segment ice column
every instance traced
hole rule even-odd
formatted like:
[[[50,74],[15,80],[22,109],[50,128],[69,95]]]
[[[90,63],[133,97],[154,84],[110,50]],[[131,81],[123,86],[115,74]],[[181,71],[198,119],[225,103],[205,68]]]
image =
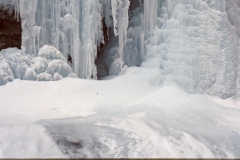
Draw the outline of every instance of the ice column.
[[[124,46],[126,43],[127,37],[128,25],[129,21],[128,12],[130,4],[130,1],[128,0],[111,0],[112,4],[112,9],[113,23],[115,36],[119,35],[118,36],[119,42],[119,52],[118,50],[119,57],[122,61],[123,56],[123,52]]]
[[[144,30],[145,34],[149,34],[152,35],[154,27],[155,27],[157,23],[158,13],[158,0],[145,0],[144,3]]]
[[[33,32],[37,30],[35,28],[34,30],[35,20],[35,15],[37,7],[37,0],[21,0],[20,2],[19,0],[20,13],[22,24],[22,51],[28,54],[35,54],[36,56],[36,50],[34,50],[35,46],[35,42],[33,45],[33,43],[36,37],[36,34]]]
[[[101,17],[102,10],[102,6],[99,0],[82,0],[82,12],[81,14],[82,18],[81,22],[82,24],[81,29],[82,49],[81,62],[84,64],[81,64],[83,68],[81,70],[80,77],[90,79],[90,78],[97,79],[97,70],[95,65],[95,61],[97,54],[97,47],[101,45],[99,44],[104,41],[102,30],[102,15]]]

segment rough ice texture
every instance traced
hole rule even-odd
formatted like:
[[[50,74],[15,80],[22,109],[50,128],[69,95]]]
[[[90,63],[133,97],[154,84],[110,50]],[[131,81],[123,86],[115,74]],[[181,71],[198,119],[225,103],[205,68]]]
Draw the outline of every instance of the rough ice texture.
[[[0,85],[4,85],[8,82],[10,82],[14,80],[15,79],[30,80],[35,81],[54,81],[61,80],[62,78],[70,76],[71,77],[77,77],[77,76],[73,74],[72,68],[69,66],[61,52],[59,51],[55,48],[54,47],[45,45],[45,46],[41,48],[39,54],[38,52],[39,57],[34,58],[29,55],[25,55],[19,50],[15,48],[11,48],[3,50],[0,53]]]
[[[6,61],[4,60],[0,60],[0,85],[5,85],[5,84],[14,80],[13,74],[10,68],[10,67]],[[1,55],[0,54],[0,59],[1,59]]]
[[[164,3],[159,3],[160,7],[159,14],[158,23],[151,38],[147,39],[146,48],[146,55],[145,60],[142,64],[142,67],[153,68],[157,67],[160,68],[167,81],[174,81],[191,93],[206,93],[226,98],[238,95],[239,96],[239,59],[239,39],[237,27],[231,25],[232,20],[235,24],[239,23],[239,1],[207,1],[197,0],[193,1],[189,0],[185,0],[181,1],[174,1],[171,16],[166,18],[165,15],[169,15],[168,6],[164,6]],[[231,7],[233,11],[229,11]]]
[[[117,0],[57,0],[53,1],[45,0],[14,0],[10,1],[4,0],[2,4],[8,7],[10,6],[5,4],[11,4],[15,7],[16,14],[20,14],[23,32],[22,35],[22,49],[24,53],[37,57],[40,49],[46,44],[50,44],[61,52],[65,58],[68,54],[73,58],[72,65],[73,71],[78,77],[88,79],[97,79],[97,70],[95,61],[100,43],[105,43],[102,28],[102,20],[104,20],[108,30],[108,35],[109,41],[101,51],[100,57],[97,61],[99,75],[100,77],[112,74],[118,74],[119,70],[110,66],[120,66],[121,71],[124,66],[122,60],[126,66],[138,66],[150,68],[160,68],[166,81],[172,81],[177,83],[190,93],[205,93],[226,98],[240,95],[240,63],[239,58],[240,52],[239,43],[240,31],[239,27],[240,23],[240,4],[239,0],[150,0],[141,1]],[[22,65],[18,68],[23,72],[26,68],[26,65]],[[40,71],[42,66],[38,65]]]
[[[54,60],[59,59],[63,61],[67,62],[66,58],[62,55],[62,53],[55,48],[51,46],[45,45],[40,49],[38,56],[44,58],[45,58],[50,61]]]
[[[52,60],[54,61],[50,62],[48,66],[46,72],[52,75],[56,74],[54,73],[58,73],[63,77],[67,77],[71,72],[72,74],[72,70],[71,68],[66,62],[59,60]]]

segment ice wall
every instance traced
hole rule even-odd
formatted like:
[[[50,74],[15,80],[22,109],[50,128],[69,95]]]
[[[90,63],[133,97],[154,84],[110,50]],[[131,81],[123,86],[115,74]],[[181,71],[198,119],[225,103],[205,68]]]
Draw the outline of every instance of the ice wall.
[[[239,60],[240,52],[239,43],[240,31],[239,27],[240,23],[240,0],[127,0],[22,0],[3,0],[1,4],[13,4],[16,14],[20,14],[22,21],[23,34],[22,41],[22,50],[26,53],[37,57],[39,49],[46,44],[50,44],[62,52],[64,56],[70,55],[73,59],[72,67],[75,73],[81,78],[92,79],[96,79],[97,71],[95,61],[101,43],[106,45],[101,52],[103,58],[97,62],[102,66],[103,75],[110,74],[117,74],[121,71],[124,64],[128,66],[139,66],[149,68],[160,68],[166,81],[172,81],[177,83],[189,92],[194,93],[205,93],[220,96],[224,98],[240,95],[240,64]],[[108,30],[108,43],[104,43],[104,38],[102,30],[102,20],[104,20]]]
[[[75,73],[81,78],[92,79],[96,79],[97,72],[95,64],[95,60],[97,55],[97,50],[101,43],[104,43],[104,39],[102,31],[102,20],[105,19],[105,22],[108,28],[114,27],[115,36],[118,36],[119,41],[119,46],[118,53],[120,61],[122,61],[123,55],[123,50],[127,39],[128,19],[128,11],[130,4],[130,0],[54,0],[3,0],[4,5],[11,4],[15,7],[16,14],[20,14],[22,21],[23,36],[22,37],[22,48],[25,53],[30,55],[37,56],[39,50],[44,44],[49,44],[60,50],[66,57],[69,55],[73,58],[73,68]]]
[[[11,0],[13,1],[3,0],[4,5],[11,4],[15,7],[16,14],[20,14],[22,21],[22,27],[23,31],[22,36],[22,49],[24,53],[34,56],[37,56],[40,48],[45,44],[49,44],[60,50],[66,58],[69,54],[73,60],[72,68],[73,67],[75,73],[81,78],[92,79],[96,79],[96,70],[95,61],[97,52],[97,48],[100,44],[100,42],[104,41],[102,31],[103,5],[105,9],[111,4],[109,0],[50,0]],[[111,13],[105,12],[106,18],[108,20]],[[108,21],[109,27],[111,26],[110,22]]]
[[[89,1],[79,0],[74,1],[66,0],[55,0],[51,1],[47,0],[36,0],[31,2],[25,1],[20,1],[21,9],[25,10],[29,10],[34,13],[29,13],[36,16],[21,15],[21,17],[26,17],[29,30],[27,26],[22,26],[25,31],[26,38],[23,42],[23,49],[25,46],[26,50],[25,53],[30,54],[34,53],[36,55],[38,52],[39,48],[45,44],[49,44],[60,50],[66,58],[68,54],[73,58],[73,62],[72,66],[75,72],[79,77],[89,79],[96,79],[96,68],[94,63],[96,56],[97,45],[99,45],[102,40],[101,21],[101,3],[97,0],[87,0]],[[20,11],[21,14],[26,12]],[[29,9],[25,8],[28,7]]]
[[[158,21],[151,37],[146,40],[146,54],[145,61],[140,66],[150,68],[161,68],[161,69],[166,81],[173,81],[177,83],[189,92],[194,93],[205,93],[226,98],[234,96],[239,96],[239,63],[240,65],[239,56],[239,10],[239,1],[213,0],[176,0],[172,1],[161,1],[160,4],[166,3],[160,7],[158,13]]]

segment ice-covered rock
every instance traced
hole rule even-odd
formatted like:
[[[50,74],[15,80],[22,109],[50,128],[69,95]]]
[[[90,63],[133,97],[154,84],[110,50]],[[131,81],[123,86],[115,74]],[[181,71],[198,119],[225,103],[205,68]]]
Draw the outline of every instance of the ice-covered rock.
[[[45,72],[48,65],[48,60],[45,58],[39,57],[35,57],[37,58],[33,58],[31,61],[32,66],[35,68],[35,72],[38,74]]]
[[[33,68],[28,68],[25,73],[24,78],[24,80],[28,80],[35,81],[37,79],[37,75],[35,71],[35,67],[31,67]]]
[[[71,72],[72,74],[72,70],[70,66],[65,62],[61,60],[55,60],[51,61],[48,65],[48,68],[47,66],[46,72],[52,75],[56,74],[54,73],[58,73],[63,77],[67,77]]]
[[[45,58],[50,61],[54,60],[59,59],[63,61],[67,62],[66,58],[64,57],[60,51],[53,47],[48,45],[44,45],[40,50],[38,56],[44,58]]]
[[[53,76],[45,72],[44,73],[40,73],[42,74],[37,75],[37,80],[40,81],[51,81]],[[56,79],[56,81],[59,80],[61,79]],[[57,73],[56,72],[56,74],[57,74]],[[54,79],[55,81],[55,78]]]
[[[109,75],[119,75],[120,71],[121,72],[123,65],[123,63],[121,59],[119,58],[115,60],[111,65],[109,69]]]
[[[4,60],[3,59],[2,55],[0,53],[0,85],[5,85],[5,84],[14,80],[14,77],[11,69],[8,63]]]
[[[21,50],[20,50],[16,48],[9,48],[1,51],[1,53],[3,56],[3,57],[9,65],[11,69],[15,79],[23,79],[25,72],[30,65],[30,60],[31,62],[32,57],[28,55],[24,55]]]
[[[30,80],[35,81],[49,81],[53,80],[56,81],[68,76],[77,77],[78,79],[78,76],[72,72],[72,70],[68,63],[66,62],[66,58],[55,48],[54,47],[45,45],[40,51],[39,56],[34,58],[29,55],[24,54],[19,50],[15,48],[11,48],[3,50],[0,53],[0,66],[1,72],[0,77],[0,85],[4,85],[8,82],[10,82],[14,80],[15,79]]]
[[[53,77],[54,81],[57,81],[63,79],[63,78],[59,73],[55,73]]]

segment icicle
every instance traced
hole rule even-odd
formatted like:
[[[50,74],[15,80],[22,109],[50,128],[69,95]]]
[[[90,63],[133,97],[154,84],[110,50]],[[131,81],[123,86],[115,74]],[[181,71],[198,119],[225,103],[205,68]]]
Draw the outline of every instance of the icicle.
[[[170,18],[172,14],[173,10],[173,0],[167,0],[167,8],[169,17],[167,18]]]
[[[34,44],[33,46],[31,39],[33,32],[33,27],[35,24],[35,16],[34,16],[36,12],[37,6],[37,0],[21,0],[20,2],[19,0],[20,6],[20,12],[22,23],[22,46],[26,49],[25,52],[25,53],[32,54],[35,52],[33,48]],[[27,10],[28,12],[25,11]]]
[[[116,37],[118,34],[118,25],[117,27],[118,22],[117,15],[117,11],[119,7],[119,2],[120,4],[121,0],[111,0],[112,12],[113,21],[114,33]]]
[[[145,0],[144,3],[144,31],[147,36],[148,34],[152,35],[154,27],[155,27],[157,23],[158,13],[158,0]]]
[[[118,37],[119,41],[119,49],[118,54],[119,52],[119,57],[122,61],[123,57],[123,53],[124,45],[126,44],[127,36],[128,23],[129,23],[128,11],[130,6],[130,1],[128,0],[111,0],[112,4],[112,10],[113,20],[114,32],[115,36],[120,36]]]

